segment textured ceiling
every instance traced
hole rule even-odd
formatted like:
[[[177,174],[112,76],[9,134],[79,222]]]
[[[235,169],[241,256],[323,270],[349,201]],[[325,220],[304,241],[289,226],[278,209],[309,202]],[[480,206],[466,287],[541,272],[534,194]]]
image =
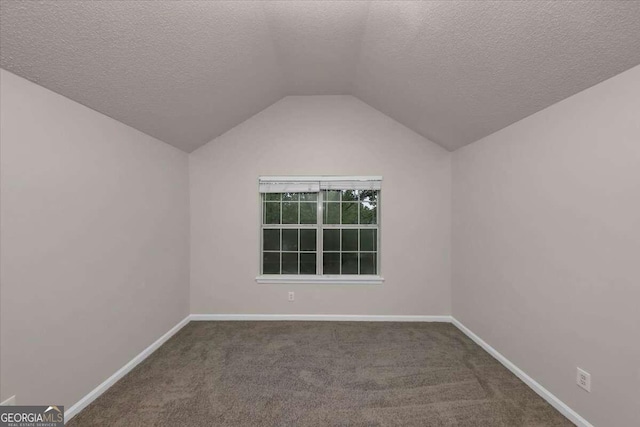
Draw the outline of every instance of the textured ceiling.
[[[478,2],[460,1],[408,2],[321,2],[111,1],[0,1],[0,66],[186,151],[192,151],[286,95],[352,94],[431,140],[452,151],[640,63],[640,1],[559,2]]]

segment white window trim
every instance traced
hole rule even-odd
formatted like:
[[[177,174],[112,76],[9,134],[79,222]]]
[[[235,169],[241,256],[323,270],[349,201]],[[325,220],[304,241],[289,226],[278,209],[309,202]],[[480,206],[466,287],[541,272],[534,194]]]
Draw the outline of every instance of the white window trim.
[[[264,284],[350,284],[375,285],[379,285],[384,282],[384,278],[377,275],[260,275],[255,278],[257,283]]]
[[[321,175],[317,176],[259,176],[259,182],[318,182],[322,181],[326,182],[343,181],[382,181],[382,176],[324,176]]]
[[[378,257],[377,262],[379,275],[262,275],[258,275],[255,279],[258,284],[324,284],[347,285],[383,285],[384,279],[381,274],[381,257],[382,235],[381,230],[382,204],[379,202],[377,211],[378,219]],[[307,182],[365,181],[382,181],[382,176],[321,176],[260,176],[258,180],[258,187],[261,183],[270,182],[279,182],[283,183],[290,182],[302,183]],[[262,266],[262,248],[260,244],[259,253],[259,265]],[[259,223],[262,230],[263,213],[261,206]],[[258,194],[259,198],[262,205],[262,194]],[[318,219],[323,214],[318,210]],[[322,252],[318,251],[319,260]],[[322,239],[321,232],[319,238]]]

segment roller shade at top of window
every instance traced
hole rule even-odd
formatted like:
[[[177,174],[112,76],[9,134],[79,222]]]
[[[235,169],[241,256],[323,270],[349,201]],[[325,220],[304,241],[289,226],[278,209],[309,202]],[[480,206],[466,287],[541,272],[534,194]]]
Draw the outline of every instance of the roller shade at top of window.
[[[346,180],[344,181],[324,181],[320,182],[320,189],[323,190],[381,190],[381,180],[362,180],[354,181]]]
[[[320,192],[320,182],[265,182],[261,181],[259,184],[259,193],[301,193]]]
[[[340,179],[343,177],[327,177],[327,179],[322,179],[319,177],[315,177],[308,179],[304,177],[291,177],[291,180],[286,177],[261,177],[259,180],[259,189],[260,193],[274,193],[317,192],[324,190],[381,190],[381,177],[354,177],[354,179],[348,179],[352,177],[344,177],[347,179]]]

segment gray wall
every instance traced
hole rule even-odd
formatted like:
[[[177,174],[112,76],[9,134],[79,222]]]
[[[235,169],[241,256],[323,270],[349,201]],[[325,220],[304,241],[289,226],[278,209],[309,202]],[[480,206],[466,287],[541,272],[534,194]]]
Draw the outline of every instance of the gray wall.
[[[430,315],[450,315],[450,153],[351,96],[316,96],[312,97],[287,97],[190,155],[191,217],[191,313],[328,314]],[[382,273],[386,281],[383,285],[283,285],[257,284],[254,279],[259,272],[259,198],[257,192],[258,175],[382,175]],[[295,290],[296,302],[287,302],[288,290]]]
[[[16,393],[18,404],[63,404],[68,408],[188,315],[188,235],[189,231],[187,154],[72,101],[0,69],[1,93],[1,259],[1,401]]]
[[[454,153],[453,171],[453,315],[550,391],[596,426],[625,427],[636,425],[640,417],[640,66],[563,101]],[[587,393],[576,386],[576,365],[592,374],[592,393]]]

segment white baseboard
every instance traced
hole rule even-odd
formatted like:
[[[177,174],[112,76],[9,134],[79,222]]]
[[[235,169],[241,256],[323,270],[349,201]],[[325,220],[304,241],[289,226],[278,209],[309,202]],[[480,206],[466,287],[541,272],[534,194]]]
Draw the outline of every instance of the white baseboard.
[[[315,315],[293,314],[192,314],[190,319],[193,321],[355,321],[378,322],[445,322],[450,323],[453,319],[448,315],[431,316],[415,315]]]
[[[75,404],[65,411],[65,423],[69,421],[72,417],[76,415],[118,381],[144,360],[175,334],[187,324],[190,320],[190,316],[187,316],[170,330],[141,352],[125,365],[90,392]]]
[[[14,395],[4,401],[0,403],[0,406],[15,406],[16,404],[16,396]]]
[[[452,323],[460,330],[502,364],[520,379],[528,386],[567,418],[579,427],[592,427],[594,426],[537,382],[504,356],[475,334],[459,321],[452,317]]]

